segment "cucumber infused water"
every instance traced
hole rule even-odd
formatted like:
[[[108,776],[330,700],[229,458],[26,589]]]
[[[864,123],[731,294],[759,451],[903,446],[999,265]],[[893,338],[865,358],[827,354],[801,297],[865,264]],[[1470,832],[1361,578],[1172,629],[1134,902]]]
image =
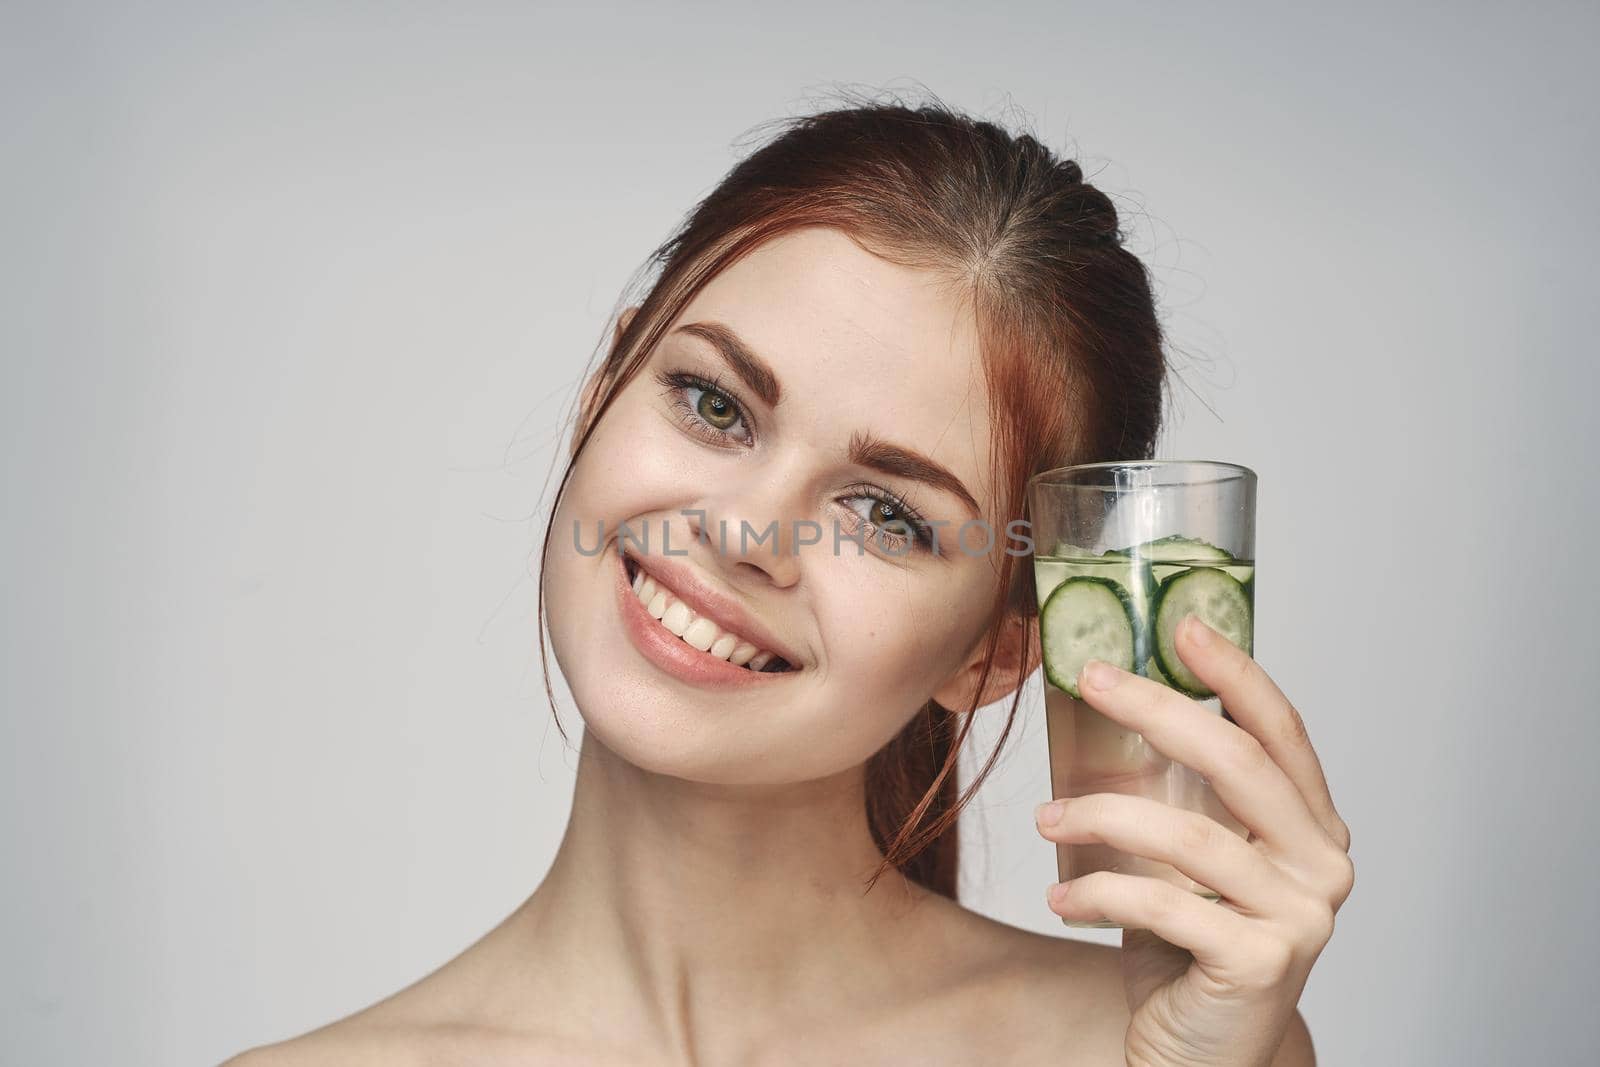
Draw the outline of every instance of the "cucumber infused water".
[[[1205,777],[1159,752],[1138,734],[1093,709],[1078,693],[1077,674],[1089,659],[1099,659],[1173,689],[1212,714],[1227,716],[1217,697],[1177,655],[1176,630],[1184,617],[1193,613],[1236,646],[1254,654],[1253,473],[1231,465],[1146,461],[1126,464],[1100,464],[1048,473],[1030,491],[1035,518],[1034,570],[1043,661],[1046,724],[1053,797],[1073,797],[1099,793],[1131,794],[1204,814],[1243,837],[1248,833],[1220,802]],[[1171,865],[1098,843],[1057,845],[1058,874],[1062,881],[1100,870],[1156,877],[1210,898],[1217,895]],[[1115,922],[1071,922],[1067,925],[1115,927]]]
[[[1215,695],[1182,663],[1175,650],[1175,631],[1185,614],[1194,613],[1245,652],[1252,652],[1254,561],[1238,559],[1202,540],[1173,536],[1138,546],[1098,553],[1061,543],[1050,555],[1036,555],[1034,561],[1046,677],[1051,684],[1077,698],[1076,674],[1088,659],[1097,658],[1202,699]]]

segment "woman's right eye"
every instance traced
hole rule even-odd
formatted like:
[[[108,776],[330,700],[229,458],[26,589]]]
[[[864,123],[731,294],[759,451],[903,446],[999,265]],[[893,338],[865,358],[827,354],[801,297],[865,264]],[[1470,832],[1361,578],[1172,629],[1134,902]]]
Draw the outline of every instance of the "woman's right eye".
[[[664,372],[657,376],[686,429],[714,443],[723,444],[730,439],[738,443],[749,443],[753,434],[742,408],[732,394],[714,382],[681,372]]]

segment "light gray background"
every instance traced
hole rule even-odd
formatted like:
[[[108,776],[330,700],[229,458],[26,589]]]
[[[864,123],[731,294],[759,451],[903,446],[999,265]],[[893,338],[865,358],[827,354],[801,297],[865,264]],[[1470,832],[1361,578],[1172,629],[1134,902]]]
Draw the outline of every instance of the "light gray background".
[[[1359,883],[1301,1002],[1325,1064],[1570,1064],[1595,1056],[1596,716],[1593,282],[1596,146],[1595,7],[1256,6],[829,2],[805,5],[603,4],[584,12],[549,5],[5,5],[0,33],[3,554],[0,1059],[9,1064],[200,1064],[314,1027],[383,997],[443,962],[503,917],[541,878],[565,822],[573,765],[551,726],[532,646],[534,515],[571,388],[641,260],[742,153],[739,136],[761,121],[808,110],[834,83],[933,91],[980,115],[1023,118],[1125,205],[1133,244],[1155,267],[1186,380],[1162,454],[1244,460],[1261,473],[1259,657],[1303,708],[1354,836]],[[1042,901],[1054,865],[1030,818],[1048,785],[1037,691],[1020,734],[972,815],[966,898],[1004,921],[1062,935]]]

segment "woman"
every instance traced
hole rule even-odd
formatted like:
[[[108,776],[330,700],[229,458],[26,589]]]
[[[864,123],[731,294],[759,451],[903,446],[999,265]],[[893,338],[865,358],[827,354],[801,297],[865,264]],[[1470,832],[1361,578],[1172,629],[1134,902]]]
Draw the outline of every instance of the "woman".
[[[1112,203],[1038,143],[944,108],[861,104],[797,120],[734,169],[656,256],[656,282],[618,321],[609,350],[586,384],[541,563],[541,603],[555,655],[585,724],[570,824],[547,877],[511,916],[439,970],[374,1006],[294,1040],[245,1053],[235,1063],[710,1064],[1307,1064],[1315,1061],[1295,1003],[1353,881],[1348,840],[1296,711],[1253,660],[1193,621],[1180,631],[1179,655],[1224,698],[1235,724],[1146,679],[1087,668],[1080,684],[1089,703],[1207,776],[1251,834],[1248,842],[1204,817],[1133,797],[1091,797],[1040,807],[1037,830],[1049,842],[1100,841],[1169,863],[1223,894],[1219,905],[1147,878],[1100,872],[1051,889],[1047,905],[1066,919],[1108,917],[1130,928],[1121,950],[1031,933],[974,914],[956,901],[956,815],[994,761],[958,796],[956,757],[977,708],[1009,698],[1008,732],[1022,682],[1038,664],[1030,570],[1005,551],[956,551],[953,530],[974,519],[1005,527],[1031,473],[1080,461],[1149,456],[1158,426],[1165,362],[1146,271],[1120,244]]]

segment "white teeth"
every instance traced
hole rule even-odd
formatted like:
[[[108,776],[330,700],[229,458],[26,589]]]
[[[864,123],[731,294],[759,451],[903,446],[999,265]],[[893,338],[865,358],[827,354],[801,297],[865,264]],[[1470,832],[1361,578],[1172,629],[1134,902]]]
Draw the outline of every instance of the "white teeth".
[[[683,639],[686,643],[700,651],[708,651],[720,635],[717,626],[709,620],[704,618],[695,618],[682,635]]]
[[[686,631],[693,617],[691,611],[680,601],[675,600],[670,603],[661,619],[662,625],[670,632],[677,636],[682,637]]]
[[[711,619],[697,616],[693,611],[640,569],[633,580],[632,590],[650,616],[660,621],[665,629],[682,639],[692,647],[735,665],[758,671],[774,659],[776,654],[761,649],[732,633],[723,632]]]

